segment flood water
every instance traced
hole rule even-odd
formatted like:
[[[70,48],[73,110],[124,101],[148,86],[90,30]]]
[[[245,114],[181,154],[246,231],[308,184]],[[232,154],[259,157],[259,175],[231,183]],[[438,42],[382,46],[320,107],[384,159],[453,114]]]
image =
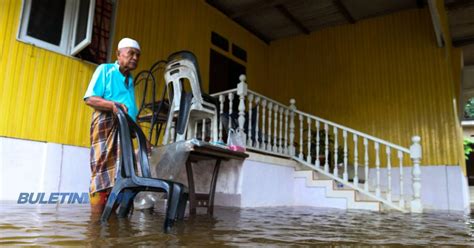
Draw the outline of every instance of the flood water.
[[[242,209],[217,207],[213,217],[202,215],[185,218],[184,222],[177,223],[169,234],[162,233],[163,214],[150,211],[135,211],[132,216],[126,219],[119,219],[112,217],[108,225],[101,225],[91,217],[88,205],[67,205],[42,207],[10,204],[12,205],[0,205],[0,246],[21,245],[59,246],[63,245],[100,246],[240,246],[254,247],[259,246],[308,246],[319,245],[350,246],[369,245],[398,246],[402,245],[411,246],[425,245],[434,246],[474,246],[474,214],[466,215],[459,213],[444,213],[404,214],[396,212],[379,213],[363,211],[352,211],[304,207],[283,207]]]

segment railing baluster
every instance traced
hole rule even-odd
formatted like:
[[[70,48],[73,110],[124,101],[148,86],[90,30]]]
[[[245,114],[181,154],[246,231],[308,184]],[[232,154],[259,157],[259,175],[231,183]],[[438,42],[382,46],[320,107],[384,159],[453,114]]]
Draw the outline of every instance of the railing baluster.
[[[347,182],[348,180],[348,176],[347,167],[348,159],[347,142],[347,131],[345,130],[343,131],[344,147],[344,152],[343,161],[344,165],[343,180]]]
[[[392,202],[392,198],[391,196],[392,192],[391,180],[392,182],[391,173],[392,175],[391,166],[391,150],[389,146],[386,146],[387,162],[387,170],[388,184],[387,193],[387,197],[386,197],[389,202]]]
[[[228,93],[229,104],[229,108],[228,125],[228,130],[232,129],[232,121],[233,105],[234,93],[232,92],[230,93]]]
[[[290,137],[289,146],[290,146],[289,150],[290,156],[295,156],[295,149],[294,145],[295,131],[294,116],[296,108],[295,104],[296,102],[294,98],[290,99],[290,130],[289,139]]]
[[[328,132],[329,132],[328,128],[328,124],[326,123],[324,124],[325,136],[325,159],[324,170],[325,172],[329,172],[329,157],[328,159],[329,153],[329,143]]]
[[[245,98],[247,95],[248,90],[248,86],[246,82],[246,76],[242,73],[239,77],[240,82],[238,83],[237,88],[237,93],[239,101],[238,108],[238,130],[244,133],[244,138],[243,142],[245,143],[246,137],[245,139],[246,135],[244,132],[245,116]]]
[[[282,131],[283,121],[283,111],[284,111],[283,107],[280,107],[279,110],[279,134],[278,138],[279,144],[278,149],[278,153],[283,153],[282,141],[283,141]]]
[[[263,99],[262,104],[262,137],[262,141],[260,149],[266,150],[266,140],[268,143],[268,139],[266,137],[265,130],[266,112],[267,100],[265,99]]]
[[[300,149],[299,154],[299,159],[303,160],[303,115],[299,114],[300,128],[299,136],[300,140],[300,146],[299,144]]]
[[[422,148],[420,143],[421,139],[418,135],[411,138],[413,143],[410,147],[410,157],[412,161],[413,165],[412,170],[412,179],[413,197],[411,201],[410,206],[411,212],[419,213],[423,212],[423,207],[421,201],[421,169],[420,164],[422,156]]]
[[[238,85],[238,89],[237,93],[239,97],[239,101],[238,110],[239,110],[238,115],[239,115],[238,120],[238,129],[243,133],[245,129],[244,130],[245,118],[245,98],[247,94],[246,88],[245,77],[246,76],[241,75],[240,77],[241,81]],[[243,142],[245,143],[245,135],[244,138]]]
[[[224,106],[225,96],[223,95],[219,95],[220,108],[219,125],[219,142],[223,142],[223,133],[222,118],[221,118],[224,112]]]
[[[249,113],[247,122],[248,124],[248,135],[247,133],[248,138],[247,142],[247,146],[251,147],[253,146],[252,137],[252,108],[253,98],[254,98],[253,94],[249,94],[248,97],[248,113]]]
[[[206,129],[206,125],[205,127],[206,123],[206,119],[203,119],[202,122],[202,131],[201,140],[204,141],[205,141]]]
[[[358,141],[358,137],[355,133],[353,136],[354,146],[354,176],[353,181],[355,186],[358,187],[359,180],[358,177],[358,144],[357,146]]]
[[[399,174],[400,174],[399,178],[400,182],[399,181],[400,187],[399,185],[400,190],[399,203],[399,207],[404,208],[405,208],[404,191],[404,179],[403,174],[404,176],[403,165],[403,153],[400,151],[398,151],[399,165]]]
[[[277,134],[278,116],[278,112],[279,106],[276,104],[274,104],[274,120],[273,118],[274,124],[274,130],[273,134],[274,138],[272,151],[275,152],[277,152]]]
[[[338,177],[338,130],[335,126],[334,128],[334,162],[334,168],[333,172],[334,176]]]
[[[285,111],[285,122],[284,143],[284,154],[288,155],[289,154],[288,143],[288,121],[289,111],[287,108]]]
[[[369,191],[369,164],[368,147],[368,142],[367,138],[364,138],[364,149],[365,167],[365,176],[364,189],[365,191]]]
[[[307,163],[310,163],[310,165],[312,160],[311,153],[311,118],[308,117],[307,120],[308,129],[307,138],[308,138],[307,143]]]
[[[316,121],[316,156],[316,161],[315,163],[317,168],[320,168],[320,161],[319,157],[320,149],[320,133],[319,135],[320,129],[320,123],[317,119]]]
[[[259,105],[260,101],[260,97],[258,95],[255,99],[256,113],[255,131],[255,147],[259,149],[260,147],[260,143],[259,138],[260,140],[259,129],[259,111],[260,107]]]
[[[268,104],[268,132],[267,136],[268,136],[266,148],[267,151],[271,151],[272,149],[272,143],[271,145],[272,136],[271,132],[272,126],[272,114],[273,104],[274,103],[270,102]]]
[[[376,142],[374,144],[376,159],[375,163],[376,167],[376,189],[375,193],[377,197],[380,197],[381,193],[380,186],[380,165],[379,148],[379,144],[380,143]]]

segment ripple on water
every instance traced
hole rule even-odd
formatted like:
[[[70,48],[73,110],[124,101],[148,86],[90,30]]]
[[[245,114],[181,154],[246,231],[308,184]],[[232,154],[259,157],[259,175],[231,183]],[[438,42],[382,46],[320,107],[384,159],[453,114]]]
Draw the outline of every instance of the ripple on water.
[[[197,244],[209,246],[233,245],[238,246],[287,245],[320,245],[324,244],[341,246],[362,245],[381,245],[398,246],[430,245],[443,246],[458,245],[469,246],[474,245],[474,216],[452,213],[405,214],[394,212],[379,213],[303,207],[284,207],[247,209],[225,208],[216,208],[214,217],[203,215],[186,218],[184,222],[177,223],[169,234],[162,234],[163,214],[150,211],[137,211],[128,219],[112,218],[107,225],[101,225],[90,215],[88,206],[71,205],[54,208],[17,207],[19,205],[0,205],[0,245],[25,245],[68,246],[72,245],[91,246],[125,246],[129,245],[140,246],[164,245],[177,246],[193,246]]]

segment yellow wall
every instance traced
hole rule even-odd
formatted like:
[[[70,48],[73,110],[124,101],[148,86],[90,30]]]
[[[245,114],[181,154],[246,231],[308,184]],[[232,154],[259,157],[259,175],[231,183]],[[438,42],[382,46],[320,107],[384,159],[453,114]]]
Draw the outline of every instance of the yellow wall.
[[[0,136],[83,146],[89,146],[89,133],[91,109],[84,104],[82,99],[95,66],[70,57],[22,43],[15,39],[19,23],[22,1],[0,0],[0,90]],[[247,50],[248,55],[247,74],[256,82],[266,82],[267,45],[202,1],[194,0],[151,0],[143,1],[121,0],[118,3],[114,48],[122,36],[128,36],[137,39],[140,43],[143,50],[139,70],[147,68],[158,59],[164,59],[172,52],[183,49],[192,50],[198,57],[203,78],[203,88],[207,92],[210,50],[211,45],[210,40],[211,31],[215,31]],[[139,93],[136,99],[141,99]]]
[[[22,1],[8,0],[0,0],[0,7],[0,136],[84,146],[89,146],[88,129],[90,121],[90,111],[84,106],[82,98],[95,66],[55,53],[20,42],[16,40],[20,16]]]
[[[131,0],[119,0],[116,31],[114,39],[117,43],[121,37],[128,36],[138,39],[142,49],[141,68],[149,67],[154,62],[159,59],[165,59],[172,52],[185,49],[193,51],[197,57],[203,79],[202,86],[207,92],[208,86],[209,62],[211,44],[210,40],[211,32],[215,31],[247,51],[248,57],[246,65],[248,78],[252,79],[248,82],[250,87],[257,82],[267,82],[267,45],[221,13],[201,0],[162,0],[158,1],[152,0],[135,1]]]
[[[411,135],[421,134],[424,150],[423,164],[462,164],[459,127],[453,102],[457,94],[461,54],[458,48],[437,48],[428,8],[407,11],[362,21],[352,25],[337,26],[310,34],[277,41],[268,46],[210,6],[199,0],[145,0],[141,1],[119,0],[114,45],[121,37],[128,36],[139,40],[143,51],[139,70],[150,66],[154,61],[165,58],[174,50],[189,49],[198,56],[203,78],[203,88],[208,89],[210,34],[214,30],[246,50],[248,54],[247,72],[249,88],[257,91],[283,102],[296,97],[298,108],[404,146],[409,146]],[[19,42],[16,38],[22,1],[2,0],[0,6],[0,130],[1,136],[85,146],[89,144],[88,132],[91,110],[83,104],[82,97],[95,66],[72,58]]]
[[[458,126],[452,101],[455,97],[451,58],[447,56],[445,49],[437,47],[428,8],[406,11],[358,22],[352,25],[346,25],[329,28],[304,36],[300,36],[271,42],[269,56],[269,83],[257,85],[258,90],[285,103],[294,96],[299,109],[342,124],[406,147],[410,146],[410,136],[417,134],[422,137],[423,153],[423,164],[460,164]]]
[[[463,114],[463,110],[460,106],[461,100],[460,92],[461,94],[461,76],[463,64],[462,54],[462,50],[460,48],[456,48],[452,46],[452,41],[450,33],[449,24],[447,13],[446,8],[445,10],[444,0],[436,0],[436,7],[439,13],[441,25],[442,25],[443,35],[445,39],[445,49],[447,56],[447,58],[451,64],[450,67],[452,68],[453,88],[455,97],[455,102],[453,102],[454,114],[456,119],[461,119]],[[453,148],[457,148],[458,153],[459,163],[461,167],[464,174],[466,175],[467,171],[466,168],[466,161],[464,158],[463,137],[463,133],[460,121],[457,121],[455,126],[457,134],[458,141]]]

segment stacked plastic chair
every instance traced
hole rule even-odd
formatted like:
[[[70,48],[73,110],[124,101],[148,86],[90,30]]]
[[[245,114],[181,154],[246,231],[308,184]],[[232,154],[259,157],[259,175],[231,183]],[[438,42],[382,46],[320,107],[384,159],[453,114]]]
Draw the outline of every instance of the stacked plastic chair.
[[[165,81],[168,88],[172,87],[172,90],[168,90],[171,101],[170,105],[167,123],[163,141],[163,144],[167,144],[172,137],[170,139],[171,134],[170,130],[172,125],[173,120],[177,116],[176,131],[176,141],[181,141],[186,139],[186,132],[189,138],[193,138],[195,123],[204,119],[211,119],[212,129],[211,137],[213,142],[218,140],[218,112],[215,99],[201,92],[201,80],[198,63],[194,54],[188,51],[180,51],[169,56],[165,71]],[[191,92],[185,92],[183,82],[187,82],[190,84]]]
[[[120,164],[114,186],[108,199],[101,217],[101,222],[107,222],[116,204],[120,204],[118,208],[118,217],[127,217],[133,205],[133,198],[141,191],[154,191],[167,193],[167,207],[164,225],[164,232],[169,231],[175,221],[183,219],[188,197],[188,192],[186,187],[180,183],[168,180],[151,178],[150,169],[146,149],[146,138],[139,126],[117,105],[118,113],[121,154]],[[138,164],[134,153],[131,132],[135,134],[138,140]],[[135,173],[135,169],[141,172],[140,177]]]

